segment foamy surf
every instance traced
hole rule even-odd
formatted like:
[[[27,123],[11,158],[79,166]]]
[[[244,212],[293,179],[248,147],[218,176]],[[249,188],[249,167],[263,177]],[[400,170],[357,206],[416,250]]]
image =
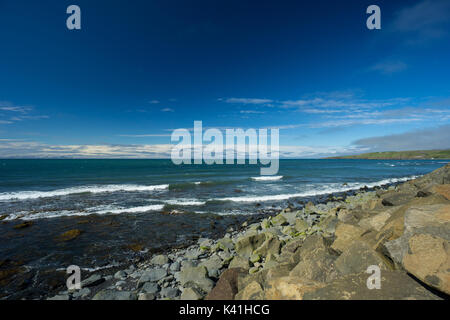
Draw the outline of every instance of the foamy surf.
[[[340,192],[345,192],[358,189],[362,187],[366,186],[370,188],[387,184],[407,181],[416,178],[420,176],[411,176],[409,177],[386,179],[379,181],[371,183],[350,183],[345,187],[342,186],[342,184],[330,184],[325,186],[321,185],[314,189],[309,190],[304,192],[287,194],[256,196],[229,197],[225,198],[214,199],[214,201],[222,201],[245,202],[249,203],[254,202],[278,201],[291,199],[292,198],[296,198],[314,196]]]
[[[205,204],[207,202],[203,201],[199,201],[196,199],[173,199],[169,200],[164,200],[163,202],[167,204],[173,205],[184,206],[200,206]]]
[[[97,214],[112,214],[131,213],[138,213],[152,211],[158,211],[163,209],[164,205],[160,204],[156,204],[154,205],[150,205],[127,208],[108,209],[95,212]]]
[[[249,179],[256,181],[275,181],[280,180],[284,177],[282,176],[261,176],[257,177],[252,177]]]
[[[49,198],[53,197],[84,193],[91,193],[134,192],[145,192],[158,191],[168,189],[169,185],[165,184],[161,185],[151,185],[147,186],[143,185],[130,185],[99,185],[75,187],[54,190],[52,191],[24,191],[16,192],[0,193],[0,201],[19,200],[26,200],[42,198]]]

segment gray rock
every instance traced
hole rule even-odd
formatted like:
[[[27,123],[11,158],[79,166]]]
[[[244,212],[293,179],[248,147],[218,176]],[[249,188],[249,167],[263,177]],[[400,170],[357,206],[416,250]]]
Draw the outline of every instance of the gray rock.
[[[114,278],[120,280],[125,280],[127,277],[127,275],[125,271],[121,270],[122,271],[119,271],[114,274]]]
[[[181,268],[184,268],[195,267],[199,264],[195,261],[187,260],[183,260],[181,263]]]
[[[176,261],[177,262],[172,263],[169,268],[171,270],[169,271],[176,272],[180,270],[180,262]]]
[[[82,288],[86,287],[90,287],[98,285],[104,282],[105,280],[102,276],[98,274],[95,274],[82,281],[81,282],[81,286]]]
[[[204,291],[207,292],[211,291],[214,285],[214,282],[208,278],[208,270],[203,266],[197,266],[199,267],[183,268],[179,276],[179,281],[183,287],[188,287],[192,284],[197,286]]]
[[[194,249],[190,249],[185,252],[185,257],[189,260],[194,260],[198,259],[198,257],[202,254],[201,250],[197,248],[192,248]]]
[[[304,293],[303,300],[435,300],[439,298],[431,293],[405,273],[397,271],[381,271],[381,285],[380,289],[375,289],[369,290],[367,286],[367,280],[369,275],[365,273],[349,275],[334,281],[326,286],[317,290]]]
[[[161,268],[156,268],[158,269],[152,269],[144,271],[138,282],[138,286],[140,286],[147,282],[154,282],[158,281],[162,279],[167,275],[167,271],[166,270]]]
[[[199,300],[203,298],[203,296],[197,289],[193,288],[185,288],[182,293],[181,296],[180,300]]]
[[[151,263],[155,265],[159,265],[159,266],[167,264],[169,261],[168,257],[164,255],[156,255],[151,259]]]
[[[223,262],[221,258],[217,255],[212,255],[210,258],[200,263],[200,266],[204,266],[207,268],[209,277],[217,278],[218,274],[218,270],[222,268],[223,264]]]
[[[88,288],[83,288],[80,290],[75,291],[72,295],[74,298],[78,298],[81,297],[83,298],[87,296],[91,293],[91,290]]]
[[[160,293],[163,298],[168,298],[172,299],[176,297],[176,295],[177,297],[179,292],[177,288],[167,287],[168,288],[163,288]]]
[[[389,262],[367,244],[361,241],[356,241],[337,258],[335,262],[335,266],[337,271],[340,275],[357,274],[361,273],[366,271],[369,266],[376,265],[382,270],[388,270],[393,268],[387,264]]]
[[[154,294],[148,293],[140,293],[138,296],[138,300],[155,300],[156,296]]]
[[[147,282],[143,285],[142,290],[143,293],[155,294],[159,292],[159,288],[158,284],[151,282]]]
[[[70,299],[69,295],[65,294],[67,295],[57,295],[53,297],[46,299],[48,300],[57,301],[64,300],[68,300]]]
[[[131,292],[123,291],[105,290],[101,290],[94,296],[92,300],[136,300],[137,298],[136,294]]]

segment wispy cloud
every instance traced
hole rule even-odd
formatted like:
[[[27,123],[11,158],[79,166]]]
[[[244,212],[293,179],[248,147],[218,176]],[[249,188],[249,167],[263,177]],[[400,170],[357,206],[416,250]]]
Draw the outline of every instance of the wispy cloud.
[[[149,101],[149,104],[158,104],[161,102],[158,100],[153,100]]]
[[[171,108],[164,108],[160,110],[163,112],[175,112],[175,110]]]
[[[378,63],[373,66],[369,68],[369,71],[374,71],[378,72],[382,74],[389,75],[403,71],[407,69],[408,68],[407,64],[401,61],[385,61]]]
[[[396,18],[393,24],[393,30],[402,33],[407,36],[407,42],[412,44],[422,43],[434,39],[441,38],[448,34],[448,28],[450,12],[450,1],[446,0],[426,0],[404,8],[397,13]]]
[[[450,125],[444,125],[437,128],[415,130],[400,134],[397,134],[360,139],[352,143],[358,147],[365,148],[370,151],[396,151],[419,150],[442,149],[446,149],[450,148]]]
[[[223,101],[227,103],[234,104],[253,104],[257,105],[262,104],[269,104],[273,102],[274,101],[270,99],[260,98],[230,98],[224,99],[220,98],[219,101]]]
[[[51,145],[34,142],[10,141],[3,141],[0,145],[0,158],[81,158],[85,159],[100,158],[105,158],[120,159],[124,158],[141,159],[166,159],[170,158],[172,148],[175,146],[171,144],[119,145]],[[280,146],[280,158],[316,158],[344,153],[355,152],[358,147],[356,146],[343,147],[335,146],[319,146],[315,147],[309,146]],[[235,149],[239,152],[241,151],[245,153],[246,145],[238,145]],[[250,146],[251,151],[255,146]],[[202,146],[205,148],[206,144]]]
[[[33,108],[29,106],[23,106],[15,105],[9,102],[0,102],[0,111],[3,113],[0,113],[0,124],[10,124],[21,121],[30,120],[34,120],[45,119],[50,118],[46,115],[37,115],[29,114],[32,112]]]
[[[240,113],[243,114],[262,114],[266,113],[264,111],[250,110],[240,110]]]

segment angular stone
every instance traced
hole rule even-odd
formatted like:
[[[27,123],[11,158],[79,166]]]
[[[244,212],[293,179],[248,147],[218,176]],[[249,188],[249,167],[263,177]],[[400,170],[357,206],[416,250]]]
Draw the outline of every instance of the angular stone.
[[[155,294],[147,293],[140,293],[138,296],[138,300],[146,300],[148,301],[155,300],[156,297]]]
[[[203,297],[202,293],[200,293],[197,289],[189,287],[184,289],[181,295],[180,300],[201,300]]]
[[[136,300],[137,298],[136,294],[135,294],[131,292],[122,291],[110,290],[101,290],[94,296],[92,300]]]
[[[403,267],[409,272],[425,283],[447,294],[450,294],[450,246],[449,242],[441,238],[432,236],[427,234],[420,234],[412,236],[409,240],[409,252],[403,257]]]
[[[151,282],[147,282],[143,285],[142,290],[142,292],[151,294],[155,294],[159,292],[159,287],[157,283]]]
[[[315,290],[324,286],[324,284],[319,283],[312,281],[308,281],[304,279],[296,277],[280,277],[269,280],[267,286],[265,290],[265,299],[270,300],[302,300],[305,293]]]
[[[320,282],[325,282],[330,280],[333,276],[333,270],[332,266],[334,259],[324,248],[318,248],[310,252],[302,256],[301,255],[301,260],[292,270],[289,274],[289,276],[294,277],[298,277],[307,280],[315,281]]]
[[[119,280],[123,280],[127,278],[127,275],[125,271],[121,270],[119,271],[114,274],[114,278]]]
[[[271,221],[272,225],[277,226],[283,226],[289,224],[287,220],[283,214],[281,213],[274,217],[273,217]]]
[[[309,227],[308,223],[302,219],[297,219],[295,222],[295,227],[296,231],[300,233],[305,232]]]
[[[373,229],[377,231],[380,231],[386,223],[386,222],[390,217],[392,212],[392,208],[391,210],[386,210],[373,216],[368,217],[363,219],[359,222],[359,225],[364,229]]]
[[[404,230],[402,236],[396,239],[385,243],[386,250],[397,265],[401,265],[404,257],[408,250],[409,244],[409,239],[414,235],[423,233],[442,238],[447,241],[450,241],[450,204],[431,204],[429,205],[420,205],[422,206],[413,205],[406,210],[404,216]],[[428,197],[423,200],[432,198],[433,197]]]
[[[157,265],[161,266],[166,264],[169,263],[169,258],[167,256],[163,255],[157,255],[153,257],[150,262],[155,265]]]
[[[336,280],[322,288],[310,292],[304,293],[303,300],[435,300],[439,298],[431,293],[403,272],[397,271],[381,271],[381,285],[380,289],[368,289],[367,285],[369,274],[365,273],[348,275],[342,278]]]
[[[274,236],[271,234],[265,234],[265,240],[260,246],[255,249],[253,253],[266,257],[269,254],[279,255],[281,247],[281,243],[276,236]]]
[[[191,286],[193,284],[201,289],[206,293],[210,292],[214,285],[214,282],[208,278],[208,270],[203,266],[197,266],[199,267],[183,268],[181,271],[178,279],[182,286],[185,287]]]
[[[239,256],[235,256],[231,261],[229,265],[229,268],[242,268],[246,270],[247,270],[250,268],[249,259],[244,258]]]
[[[238,254],[243,257],[249,258],[255,249],[262,245],[266,238],[265,234],[259,234],[255,235],[245,236],[238,239],[235,246],[235,249]]]
[[[345,250],[336,260],[334,264],[337,272],[341,275],[358,274],[366,271],[369,266],[375,265],[381,268],[379,270],[390,270],[394,266],[389,266],[387,259],[384,258],[367,244],[361,241],[355,241],[352,245]]]
[[[172,299],[176,297],[176,295],[177,297],[179,292],[177,288],[168,287],[161,289],[160,293],[161,295],[161,297],[166,298]]]
[[[214,254],[206,260],[200,263],[199,266],[204,266],[207,268],[209,277],[214,277],[214,278],[218,275],[219,269],[221,269],[223,265],[223,262],[221,258],[216,254]]]
[[[331,248],[337,251],[342,252],[353,243],[353,241],[359,238],[363,234],[364,230],[361,228],[353,225],[342,223],[338,223],[335,233],[336,239],[333,243]]]
[[[239,275],[247,274],[244,269],[236,268],[231,268],[222,273],[219,280],[211,292],[207,295],[206,300],[233,300],[238,291],[238,279]]]
[[[264,298],[264,293],[263,289],[259,283],[255,281],[254,281],[249,284],[241,291],[236,294],[235,299],[236,300],[263,300]]]
[[[81,286],[82,288],[87,287],[91,287],[96,286],[104,282],[106,280],[99,274],[95,274],[82,281],[81,282]]]
[[[147,282],[156,282],[162,279],[167,276],[167,272],[166,270],[161,268],[156,268],[158,269],[152,269],[144,271],[138,282],[138,288],[142,285]]]

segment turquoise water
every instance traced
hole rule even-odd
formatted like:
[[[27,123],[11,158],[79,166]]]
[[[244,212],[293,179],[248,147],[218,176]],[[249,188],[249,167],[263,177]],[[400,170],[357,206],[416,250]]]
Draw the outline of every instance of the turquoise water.
[[[259,177],[259,166],[247,165],[206,165],[198,166],[192,165],[176,166],[169,160],[0,160],[0,202],[2,206],[2,214],[9,214],[8,219],[18,219],[29,220],[91,214],[122,214],[142,212],[156,212],[166,210],[176,210],[202,213],[206,212],[223,215],[234,214],[255,214],[254,204],[259,203],[261,209],[281,205],[299,198],[359,188],[365,185],[371,186],[398,181],[429,172],[443,165],[446,161],[390,161],[368,160],[281,160],[279,173],[273,177]]]
[[[169,160],[0,160],[0,214],[3,218],[0,224],[0,261],[22,262],[27,268],[27,276],[33,284],[19,290],[16,282],[23,286],[24,281],[14,281],[0,291],[0,295],[20,292],[19,297],[28,296],[33,297],[44,290],[47,278],[42,278],[45,270],[56,270],[75,264],[87,270],[129,263],[132,256],[145,256],[151,252],[184,245],[200,237],[210,237],[222,235],[231,226],[236,227],[249,217],[257,218],[262,215],[273,214],[287,205],[301,207],[302,201],[326,199],[327,194],[355,190],[365,186],[371,187],[403,181],[428,173],[444,165],[448,161],[436,160],[387,161],[373,160],[281,160],[279,173],[273,177],[261,177],[259,167],[251,165],[176,166]],[[59,234],[72,229],[78,229],[83,233],[77,238],[69,242],[56,241]],[[13,227],[24,222],[33,222],[30,227],[21,230]],[[135,244],[139,245],[136,251],[129,249]]]

